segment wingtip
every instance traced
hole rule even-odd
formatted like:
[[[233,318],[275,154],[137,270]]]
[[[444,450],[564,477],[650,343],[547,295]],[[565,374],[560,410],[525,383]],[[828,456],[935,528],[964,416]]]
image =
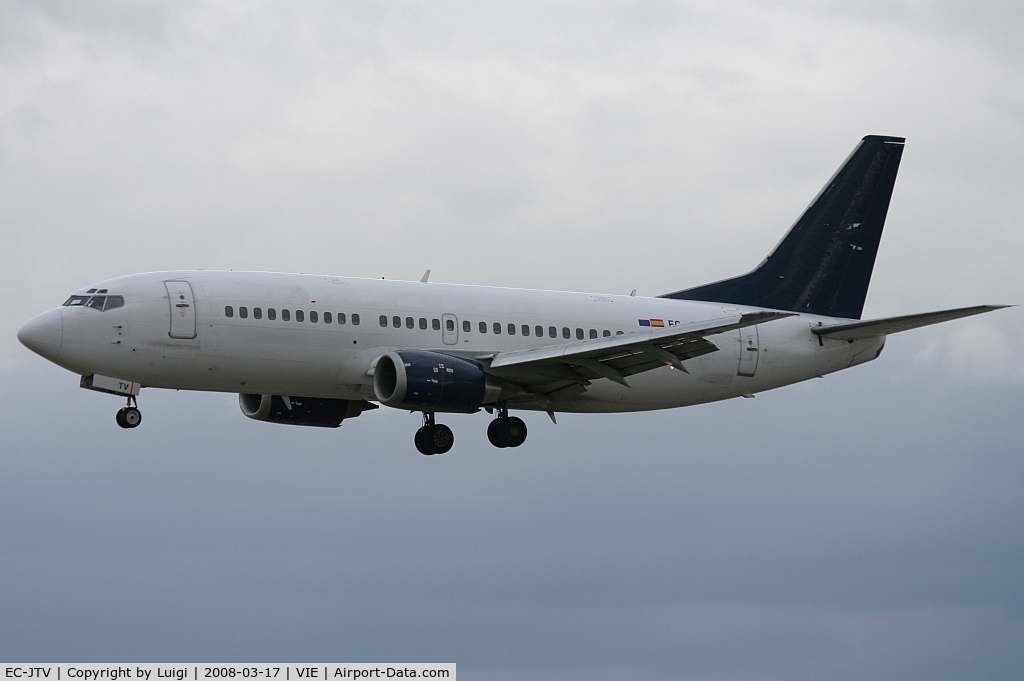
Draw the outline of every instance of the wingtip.
[[[980,305],[962,309],[967,310],[977,310],[977,313],[984,313],[1001,309],[1017,307],[1019,305],[1013,304],[996,304],[992,305]]]

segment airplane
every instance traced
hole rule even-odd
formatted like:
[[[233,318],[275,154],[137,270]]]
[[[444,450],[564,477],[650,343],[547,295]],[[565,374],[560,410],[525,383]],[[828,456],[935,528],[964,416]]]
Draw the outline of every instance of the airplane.
[[[511,410],[573,413],[610,413],[673,408],[747,396],[843,370],[878,358],[889,334],[996,310],[1006,305],[985,305],[861,321],[862,311],[906,139],[872,135],[864,137],[770,254],[748,274],[653,297],[532,290],[431,283],[428,270],[420,281],[395,281],[324,275],[221,271],[165,271],[117,277],[80,289],[62,305],[28,320],[18,331],[19,341],[35,353],[80,376],[80,387],[127,398],[115,421],[124,429],[141,425],[138,396],[142,387],[238,393],[242,414],[261,422],[332,428],[381,405],[423,414],[413,444],[425,456],[449,452],[455,440],[451,429],[435,420],[436,414],[489,412],[488,439],[495,447],[519,447],[527,439],[526,423]]]

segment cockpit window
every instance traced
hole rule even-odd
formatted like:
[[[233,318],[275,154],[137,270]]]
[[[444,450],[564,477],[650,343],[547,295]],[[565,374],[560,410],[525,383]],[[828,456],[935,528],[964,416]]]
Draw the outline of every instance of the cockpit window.
[[[119,295],[111,296],[100,296],[76,295],[69,298],[64,304],[64,306],[84,306],[98,310],[110,310],[124,306],[124,297]]]

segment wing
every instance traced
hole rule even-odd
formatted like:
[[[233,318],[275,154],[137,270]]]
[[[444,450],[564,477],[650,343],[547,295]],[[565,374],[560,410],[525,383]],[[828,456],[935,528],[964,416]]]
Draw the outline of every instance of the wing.
[[[685,371],[684,361],[719,349],[705,337],[794,315],[786,312],[762,311],[645,332],[576,342],[560,345],[504,353],[476,359],[490,360],[487,371],[494,376],[519,386],[535,397],[544,395],[561,397],[584,391],[590,381],[604,377],[628,387],[625,377],[669,365]]]
[[[1009,307],[1005,305],[982,305],[948,310],[872,320],[830,325],[812,328],[812,332],[820,336],[842,340],[852,340],[899,332]]]

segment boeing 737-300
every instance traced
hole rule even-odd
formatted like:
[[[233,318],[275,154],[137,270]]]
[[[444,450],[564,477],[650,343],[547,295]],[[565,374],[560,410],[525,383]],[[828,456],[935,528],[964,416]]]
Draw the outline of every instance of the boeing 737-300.
[[[745,275],[653,298],[444,284],[400,281],[259,272],[169,271],[117,277],[82,288],[62,305],[32,318],[19,329],[18,338],[28,349],[81,376],[81,387],[125,397],[127,402],[116,414],[117,425],[131,429],[142,423],[137,398],[141,387],[238,393],[241,411],[253,420],[331,428],[380,405],[423,413],[423,425],[414,433],[417,450],[428,455],[447,452],[455,441],[451,429],[435,420],[436,413],[491,413],[487,436],[496,447],[518,447],[526,440],[527,425],[509,411],[579,412],[604,413],[673,408],[755,394],[876,360],[889,334],[998,309],[990,305],[864,321],[860,319],[904,146],[903,137],[866,136],[765,260]]]

